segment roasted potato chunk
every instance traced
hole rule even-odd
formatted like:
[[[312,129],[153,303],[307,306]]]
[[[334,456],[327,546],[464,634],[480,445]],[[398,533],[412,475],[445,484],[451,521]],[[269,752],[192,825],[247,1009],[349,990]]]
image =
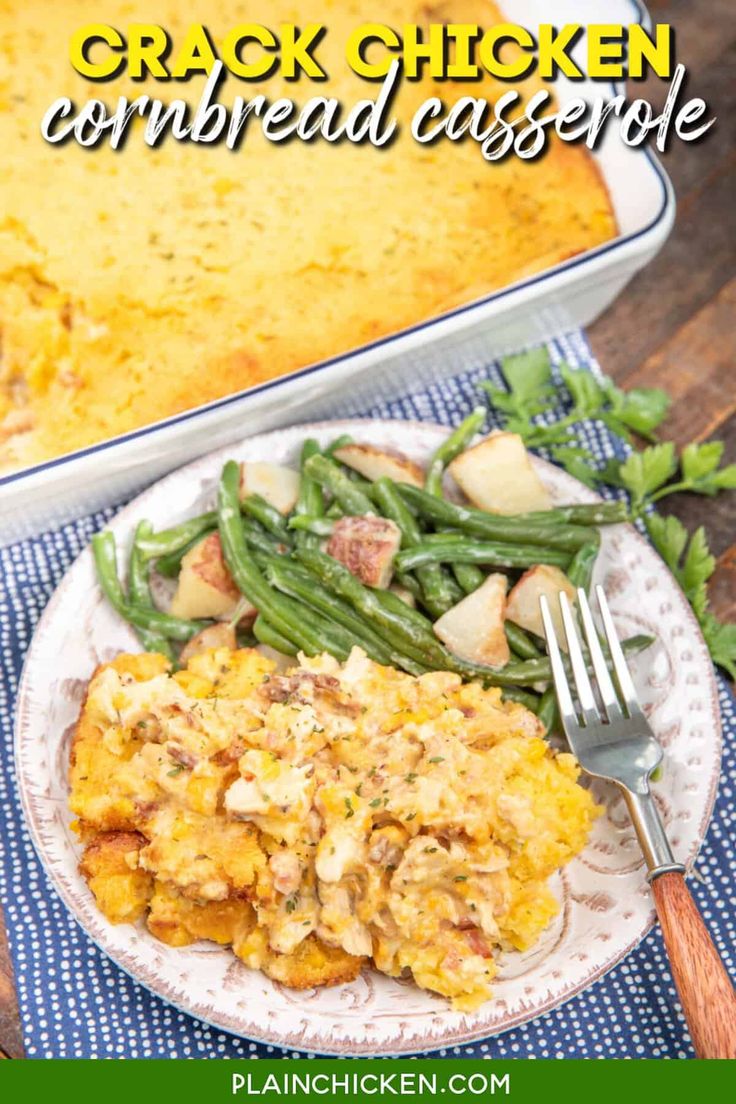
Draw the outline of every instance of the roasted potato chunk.
[[[379,588],[387,588],[391,580],[394,558],[400,548],[401,534],[396,524],[392,521],[378,517],[367,516],[363,517],[343,517],[336,522],[326,549],[327,553],[348,568],[364,585]]]
[[[504,629],[507,581],[503,574],[493,574],[488,576],[479,588],[467,596],[441,616],[434,624],[435,633],[455,655],[470,661],[500,667],[509,662],[510,652]]]
[[[190,619],[206,618],[225,619],[231,618],[242,598],[224,560],[219,533],[210,534],[192,548],[182,559],[177,589],[171,602],[170,611],[174,616]],[[248,606],[243,609],[242,619],[255,617],[255,607]]]

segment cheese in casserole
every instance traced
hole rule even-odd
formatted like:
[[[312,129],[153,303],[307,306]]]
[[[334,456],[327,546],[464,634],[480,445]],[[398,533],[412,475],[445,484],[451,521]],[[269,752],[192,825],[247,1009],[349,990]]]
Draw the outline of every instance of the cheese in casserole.
[[[577,781],[578,767],[570,754],[555,753],[541,737],[537,718],[523,707],[447,672],[413,676],[375,664],[356,648],[344,665],[324,654],[277,674],[273,663],[255,650],[212,649],[190,659],[187,669],[171,673],[163,656],[121,656],[94,674],[72,749],[70,804],[86,847],[80,866],[103,912],[113,923],[145,919],[153,935],[177,947],[201,938],[227,944],[243,962],[290,986],[305,987],[351,980],[368,961],[392,977],[410,973],[419,985],[450,998],[456,1008],[471,1009],[489,997],[497,951],[531,946],[558,909],[546,879],[584,847],[597,807]]]
[[[138,13],[122,0],[56,0],[0,1],[0,472],[17,469],[100,441],[371,342],[558,263],[613,237],[617,229],[606,189],[588,152],[554,139],[543,158],[487,163],[474,141],[417,145],[408,131],[416,107],[433,95],[450,104],[465,94],[493,100],[509,88],[488,78],[468,83],[404,81],[391,107],[401,132],[386,148],[321,141],[268,143],[252,118],[240,149],[165,140],[152,150],[140,136],[146,119],[134,118],[124,149],[46,144],[40,133],[40,121],[55,98],[67,95],[78,108],[94,97],[114,108],[120,96],[186,100],[196,108],[206,77],[179,83],[120,77],[95,85],[72,70],[67,49],[72,32],[101,19],[124,32]],[[330,80],[287,82],[278,74],[259,84],[228,78],[218,90],[218,100],[230,108],[236,96],[294,99],[299,106],[312,96],[337,97],[347,109],[380,89],[350,73],[343,52],[350,32],[363,23],[379,21],[392,25],[471,22],[490,27],[502,17],[486,0],[315,0],[309,3],[214,0],[206,8],[206,24],[216,45],[236,25],[251,22],[317,22],[329,28],[318,53]],[[166,28],[176,49],[204,9],[190,0],[160,0],[145,16]]]

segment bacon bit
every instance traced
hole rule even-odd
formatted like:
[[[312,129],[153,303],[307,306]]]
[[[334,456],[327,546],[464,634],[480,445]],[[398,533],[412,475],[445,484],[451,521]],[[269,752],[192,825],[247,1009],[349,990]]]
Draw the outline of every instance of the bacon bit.
[[[227,900],[240,900],[251,901],[256,899],[256,893],[254,887],[242,887],[238,888],[231,888]]]
[[[167,752],[170,758],[175,762],[188,769],[192,769],[198,764],[198,757],[188,750],[177,745],[168,745]]]
[[[212,762],[219,766],[227,766],[239,760],[246,751],[246,745],[242,742],[236,740],[228,747],[217,752],[212,758]]]
[[[473,707],[465,706],[461,706],[460,710],[466,719],[474,718],[476,715],[476,711]]]
[[[344,517],[337,520],[326,548],[326,553],[340,562],[365,585],[380,588],[387,587],[391,579],[393,560],[400,547],[401,535],[397,525],[392,521],[382,518],[366,516],[362,517]]]
[[[60,322],[64,329],[70,332],[73,327],[73,309],[70,302],[66,301],[62,306],[59,313]]]
[[[485,938],[481,932],[477,927],[473,927],[467,930],[467,940],[473,952],[485,958],[492,958],[492,953],[487,943]]]
[[[135,806],[138,816],[145,820],[152,816],[157,811],[160,806],[160,802],[154,801],[136,801]]]
[[[340,690],[340,681],[332,675],[303,671],[286,676],[274,675],[261,688],[261,692],[269,701],[281,703],[293,697],[301,704],[308,704],[310,700],[299,693],[308,686],[312,687],[314,692],[320,692],[328,694],[337,694]]]

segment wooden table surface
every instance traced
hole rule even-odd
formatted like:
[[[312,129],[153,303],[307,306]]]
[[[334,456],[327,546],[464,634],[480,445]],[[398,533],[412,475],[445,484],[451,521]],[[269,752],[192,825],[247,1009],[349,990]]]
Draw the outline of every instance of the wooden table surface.
[[[736,43],[731,0],[654,0],[648,4],[654,22],[670,22],[676,27],[678,56],[689,68],[691,94],[703,97],[719,120],[704,140],[691,146],[677,142],[662,158],[677,194],[678,210],[674,231],[658,257],[632,281],[614,305],[588,330],[592,346],[604,370],[621,386],[663,386],[673,398],[672,410],[661,433],[681,444],[715,438],[726,441],[728,460],[736,460],[736,160],[732,121],[736,116],[736,86],[732,76],[736,67]],[[680,495],[667,500],[673,510],[689,527],[705,523],[719,564],[710,593],[714,611],[723,619],[736,621],[736,493],[713,500]],[[11,965],[0,914],[0,1056],[24,1056]],[[661,104],[663,98],[661,81],[653,80],[637,86],[635,93]]]

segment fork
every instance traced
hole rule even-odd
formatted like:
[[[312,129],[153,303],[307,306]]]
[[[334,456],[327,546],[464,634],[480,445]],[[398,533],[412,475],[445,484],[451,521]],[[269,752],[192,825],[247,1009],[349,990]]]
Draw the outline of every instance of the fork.
[[[540,597],[541,612],[562,725],[573,752],[586,773],[619,785],[642,850],[673,975],[696,1054],[700,1058],[736,1058],[736,993],[684,879],[685,867],[675,860],[650,788],[650,777],[664,756],[640,705],[604,593],[599,585],[596,590],[612,671],[608,667],[585,591],[577,589],[577,604],[593,675],[592,682],[579,635],[577,622],[566,593],[560,592],[559,601],[569,660],[563,659],[547,597]]]

